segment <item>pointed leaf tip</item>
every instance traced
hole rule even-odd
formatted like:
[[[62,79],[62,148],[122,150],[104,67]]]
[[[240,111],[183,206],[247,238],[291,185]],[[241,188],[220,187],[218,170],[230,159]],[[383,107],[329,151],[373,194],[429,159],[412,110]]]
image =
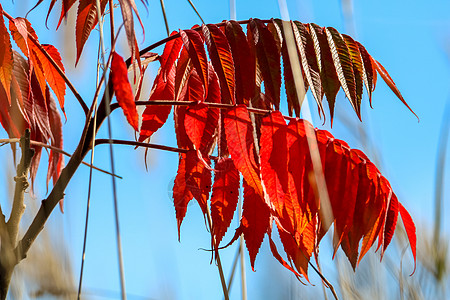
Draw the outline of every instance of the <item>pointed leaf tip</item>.
[[[126,65],[121,56],[114,52],[111,64],[111,79],[113,84],[113,88],[116,95],[116,98],[125,115],[128,122],[133,128],[136,131],[138,131],[139,123],[139,117],[137,111],[131,86],[128,80],[127,71]]]

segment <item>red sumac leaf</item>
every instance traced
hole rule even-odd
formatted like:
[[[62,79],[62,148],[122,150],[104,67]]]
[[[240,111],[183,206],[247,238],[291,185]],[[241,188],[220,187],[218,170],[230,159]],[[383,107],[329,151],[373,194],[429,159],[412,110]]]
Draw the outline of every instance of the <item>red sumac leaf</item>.
[[[297,46],[298,50],[299,50],[302,67],[304,73],[308,84],[319,108],[319,113],[322,112],[324,116],[322,104],[322,90],[320,74],[319,68],[316,57],[315,52],[314,43],[312,38],[305,25],[299,22],[295,21],[296,22],[291,22]]]
[[[186,130],[186,133],[196,149],[199,150],[201,145],[202,139],[207,123],[208,106],[204,103],[200,103],[193,106],[190,106],[186,109],[184,122],[184,126]]]
[[[414,273],[416,266],[416,228],[412,219],[410,215],[403,205],[399,202],[398,204],[398,208],[404,225],[410,243],[411,249],[415,264],[413,273]]]
[[[333,123],[334,109],[336,96],[340,88],[340,82],[334,64],[334,62],[330,47],[327,40],[327,37],[323,28],[313,23],[310,23],[309,26],[311,36],[314,42],[314,46],[319,67],[322,87],[325,94],[327,98],[328,105],[330,110],[331,124]]]
[[[230,46],[225,35],[215,24],[202,25],[202,30],[208,49],[212,64],[219,78],[221,87],[221,94],[224,101],[221,103],[230,103],[235,104],[235,80],[234,75],[235,73],[233,60],[231,52]]]
[[[248,185],[253,188],[254,192],[262,198],[265,196],[262,188],[261,181],[259,174],[259,169],[254,156],[254,150],[253,127],[246,106],[242,105],[239,105],[234,108],[227,110],[224,116],[224,121],[227,144],[229,152],[237,169],[241,172]]]
[[[355,75],[354,75],[352,63],[350,54],[347,46],[344,40],[340,34],[337,30],[331,27],[326,27],[325,32],[327,37],[333,60],[339,80],[344,91],[347,97],[351,103],[353,107],[359,118],[360,118],[357,107]]]
[[[201,35],[197,31],[191,30],[180,30],[180,36],[192,62],[194,67],[198,74],[200,78],[204,88],[204,98],[208,91],[208,66],[206,52],[203,43],[203,39]]]
[[[3,17],[2,17],[0,21],[0,45],[2,45],[0,48],[0,83],[3,87],[6,93],[9,104],[11,102],[10,87],[11,81],[11,77],[13,65],[13,60],[12,47],[9,34],[5,25]],[[0,7],[0,15],[3,16],[3,11],[1,4]]]
[[[218,247],[230,224],[237,206],[239,194],[239,174],[231,159],[232,158],[221,158],[215,165],[215,172],[214,183],[212,188],[211,205],[212,233],[215,238],[215,247]]]
[[[378,72],[386,83],[395,94],[408,109],[419,119],[418,117],[406,102],[398,89],[395,84],[393,80],[390,76],[389,74],[383,66],[376,60],[372,58],[372,62]]]
[[[290,197],[286,193],[288,189],[288,171],[287,143],[286,138],[287,126],[282,115],[279,111],[275,111],[262,119],[260,147],[261,167],[261,176],[268,195],[271,202],[274,206],[279,218],[283,217],[285,197]]]
[[[255,45],[258,64],[261,70],[261,74],[264,81],[265,93],[271,100],[276,110],[279,110],[280,99],[281,79],[280,54],[274,37],[261,20],[255,19],[250,21],[248,28],[248,39]]]
[[[226,21],[225,34],[231,49],[234,64],[235,74],[236,96],[236,103],[241,104],[247,103],[255,96],[255,84],[256,68],[255,53],[251,51],[244,33],[241,26],[235,21]]]
[[[139,117],[137,112],[133,94],[131,86],[128,80],[127,71],[126,65],[121,56],[114,51],[113,56],[111,63],[111,78],[116,98],[125,115],[128,122],[133,128],[136,131],[138,131],[139,123]]]
[[[240,230],[242,231],[247,248],[249,252],[250,260],[253,271],[254,269],[254,265],[257,254],[270,224],[270,210],[262,197],[248,184],[244,178],[243,186],[244,192],[243,212],[241,220]]]
[[[174,64],[179,55],[181,48],[183,44],[180,38],[176,38],[166,43],[163,54],[161,55],[160,59],[161,67],[161,71],[163,78],[164,82],[167,78],[167,76],[174,66]],[[175,31],[171,33],[171,37],[172,36],[178,33]]]
[[[76,64],[78,64],[83,48],[92,30],[98,22],[97,9],[97,0],[80,0],[77,13],[76,28],[76,47],[77,49]],[[100,0],[100,10],[102,14],[104,13],[108,0]]]

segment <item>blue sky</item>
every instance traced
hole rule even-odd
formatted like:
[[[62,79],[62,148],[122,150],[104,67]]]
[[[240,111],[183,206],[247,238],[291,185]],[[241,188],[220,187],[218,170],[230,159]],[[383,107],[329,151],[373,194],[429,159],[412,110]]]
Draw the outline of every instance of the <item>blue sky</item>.
[[[378,167],[390,182],[400,200],[410,212],[419,230],[432,227],[436,153],[445,104],[450,98],[449,82],[450,78],[450,3],[444,0],[428,1],[356,1],[353,5],[353,23],[345,23],[340,1],[287,1],[291,18],[305,23],[312,22],[322,26],[331,26],[343,33],[349,33],[362,43],[370,53],[386,67],[411,108],[420,116],[420,123],[401,103],[380,78],[373,96],[373,110],[368,105],[367,97],[363,99],[363,122],[360,126],[348,101],[340,91],[337,102],[338,116],[331,131],[335,136],[348,142],[351,147],[360,148],[364,146],[355,135],[361,125],[368,131],[371,143],[367,148],[368,157],[373,157],[375,148],[380,158]],[[209,247],[209,236],[205,229],[202,214],[196,204],[189,206],[187,216],[182,225],[181,244],[177,240],[176,220],[170,194],[171,185],[176,174],[178,159],[176,154],[153,150],[149,151],[149,171],[144,170],[143,151],[124,146],[115,146],[116,172],[125,179],[118,180],[119,205],[127,291],[132,295],[140,295],[158,299],[215,299],[221,297],[220,281],[214,264],[210,265],[210,253],[198,249]],[[119,290],[111,189],[111,179],[106,175],[96,172],[94,177],[84,283],[86,291],[102,290],[113,291]],[[89,169],[81,166],[66,191],[64,216],[56,210],[50,218],[49,231],[63,232],[75,278],[79,277]],[[70,79],[90,104],[95,84],[95,73],[89,68],[96,64],[97,32],[92,32],[78,67],[73,69],[73,60],[64,60]],[[59,4],[51,16],[48,29],[42,24],[49,0],[28,15],[42,43],[54,43],[65,58],[69,58],[75,46],[74,40],[69,38],[64,42],[62,32],[55,33],[55,19],[59,14]],[[261,280],[267,277],[267,272],[281,274],[290,280],[289,273],[271,259],[266,240],[256,261],[256,273],[247,270],[249,300],[262,297]],[[140,46],[146,46],[166,36],[159,1],[149,0],[148,14],[138,2],[146,32],[146,39]],[[170,29],[175,30],[189,28],[200,22],[186,0],[165,1]],[[82,123],[82,111],[68,89],[66,101],[67,122],[64,126],[65,148],[69,152],[75,148]],[[278,2],[274,0],[237,1],[237,19],[280,17]],[[198,10],[206,23],[216,23],[229,18],[229,1],[194,0]],[[117,110],[112,117],[114,138],[133,139],[131,128],[125,123],[122,113]],[[152,139],[156,144],[177,145],[170,120]],[[15,6],[8,0],[1,4],[12,16],[22,16],[35,2],[29,0]],[[98,146],[95,152],[95,165],[109,170],[109,154],[107,146]],[[228,274],[237,244],[221,252],[226,275]],[[450,214],[447,188],[444,194],[443,216]],[[320,289],[320,280],[313,278],[314,287],[304,285],[302,289]],[[45,188],[43,184],[37,191],[38,199],[45,197]],[[151,85],[156,68],[149,71],[147,87]],[[237,284],[232,291],[232,299],[237,299],[240,292]],[[443,229],[448,234],[450,230],[450,222],[444,218]],[[4,147],[0,149],[2,157],[10,157],[9,149]],[[126,55],[126,43],[122,42],[119,52]],[[45,155],[41,171],[41,178],[45,177]],[[313,115],[317,127],[322,128],[322,123]],[[324,260],[329,261],[329,253],[323,251]],[[230,233],[238,225],[234,219]],[[324,266],[331,274],[333,266]],[[106,129],[100,134],[106,137]],[[72,7],[71,14],[77,12]]]

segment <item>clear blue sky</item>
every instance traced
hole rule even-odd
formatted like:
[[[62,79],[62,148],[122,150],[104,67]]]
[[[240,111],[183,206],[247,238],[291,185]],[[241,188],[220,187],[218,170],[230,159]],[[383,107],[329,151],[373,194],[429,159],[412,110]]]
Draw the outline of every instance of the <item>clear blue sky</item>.
[[[445,104],[450,98],[449,82],[450,78],[450,2],[444,0],[428,1],[355,1],[353,9],[353,23],[345,23],[340,1],[305,1],[287,1],[291,19],[334,27],[341,32],[353,35],[390,73],[409,105],[420,116],[420,123],[401,103],[380,78],[373,96],[373,110],[369,108],[367,98],[363,99],[363,127],[368,130],[372,144],[367,151],[370,158],[374,148],[380,157],[378,167],[391,183],[400,200],[410,212],[419,230],[432,227],[434,186],[437,146]],[[196,204],[191,205],[182,226],[181,243],[177,241],[176,221],[170,194],[171,186],[177,170],[178,158],[176,154],[149,150],[149,171],[145,171],[143,163],[143,151],[124,146],[115,146],[116,172],[125,178],[118,181],[119,205],[127,290],[129,294],[146,296],[156,299],[218,299],[222,297],[218,274],[214,264],[210,265],[210,253],[198,249],[209,247],[209,235],[206,231],[202,215]],[[84,285],[87,291],[99,290],[118,291],[119,287],[110,178],[102,173],[94,173],[93,188]],[[53,213],[49,227],[57,232],[63,230],[75,276],[79,277],[89,169],[81,166],[66,191],[65,214]],[[73,61],[64,60],[70,78],[90,104],[95,84],[95,75],[91,68],[96,62],[97,33],[93,32],[83,53],[79,68],[73,69]],[[49,0],[28,16],[42,43],[54,43],[66,59],[74,52],[75,42],[69,38],[64,44],[61,33],[55,33],[55,19],[59,13],[59,4],[51,16],[48,29],[42,24]],[[247,269],[249,299],[258,299],[266,294],[259,284],[271,274],[281,274],[291,281],[289,273],[271,259],[266,240],[256,261],[256,274]],[[360,148],[364,145],[353,135],[359,130],[356,125],[345,126],[344,117],[357,124],[357,118],[348,102],[340,91],[337,102],[338,118],[332,131],[336,137],[347,141],[352,148]],[[166,36],[159,1],[149,0],[148,14],[138,2],[146,30],[146,39],[140,46],[146,46]],[[278,2],[274,0],[237,1],[237,19],[280,17]],[[166,1],[170,30],[189,28],[200,21],[186,0]],[[64,126],[65,148],[69,152],[75,148],[81,126],[82,112],[69,90],[66,99],[67,122]],[[229,18],[229,1],[194,0],[197,7],[206,23],[216,23]],[[113,115],[113,137],[133,140],[133,133],[118,110]],[[151,140],[156,143],[176,146],[172,125],[169,121]],[[17,1],[15,6],[8,0],[1,4],[12,16],[23,16],[36,1]],[[109,169],[107,146],[98,146],[95,153],[95,165]],[[226,274],[228,274],[237,244],[221,252]],[[448,187],[445,189],[443,215],[450,215]],[[304,286],[300,289],[320,289],[320,281],[313,276],[315,287]],[[231,299],[239,299],[239,285],[234,285]],[[450,233],[450,222],[444,218],[443,228],[446,233]],[[39,199],[46,196],[43,184],[37,191]],[[40,174],[44,179],[46,158],[44,154]],[[2,157],[10,156],[9,149],[4,147],[0,149]],[[148,87],[156,71],[155,67],[148,76]],[[329,253],[323,252],[323,259],[329,262]],[[126,43],[122,43],[121,53],[126,54]],[[332,266],[325,266],[325,271],[333,272]],[[231,231],[237,226],[237,220],[233,220]],[[315,126],[322,127],[316,118]],[[75,14],[75,7],[69,13]],[[107,136],[104,129],[101,134]]]

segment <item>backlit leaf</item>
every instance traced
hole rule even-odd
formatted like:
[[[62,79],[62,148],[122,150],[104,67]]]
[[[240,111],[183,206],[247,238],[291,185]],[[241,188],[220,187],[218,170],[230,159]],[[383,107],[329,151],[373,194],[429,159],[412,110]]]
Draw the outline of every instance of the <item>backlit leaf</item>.
[[[133,94],[131,86],[128,80],[128,74],[127,70],[126,65],[121,56],[114,52],[113,57],[111,63],[111,79],[113,86],[114,91],[118,102],[123,111],[128,123],[132,126],[135,131],[138,131],[139,123],[139,117],[137,112]]]
[[[215,170],[214,183],[212,188],[211,205],[212,231],[216,242],[215,247],[218,247],[231,222],[238,203],[239,191],[239,174],[231,159],[232,158],[221,158],[215,165]]]
[[[80,0],[77,13],[76,28],[76,47],[77,49],[76,64],[78,64],[82,51],[87,40],[92,30],[98,22],[97,9],[97,0]],[[108,0],[100,0],[100,10],[102,14],[104,13]]]
[[[233,60],[231,52],[230,46],[225,35],[215,24],[202,25],[202,29],[208,49],[211,60],[212,63],[220,81],[221,89],[221,94],[223,99],[222,103],[235,103],[235,82],[234,73],[235,73]]]

